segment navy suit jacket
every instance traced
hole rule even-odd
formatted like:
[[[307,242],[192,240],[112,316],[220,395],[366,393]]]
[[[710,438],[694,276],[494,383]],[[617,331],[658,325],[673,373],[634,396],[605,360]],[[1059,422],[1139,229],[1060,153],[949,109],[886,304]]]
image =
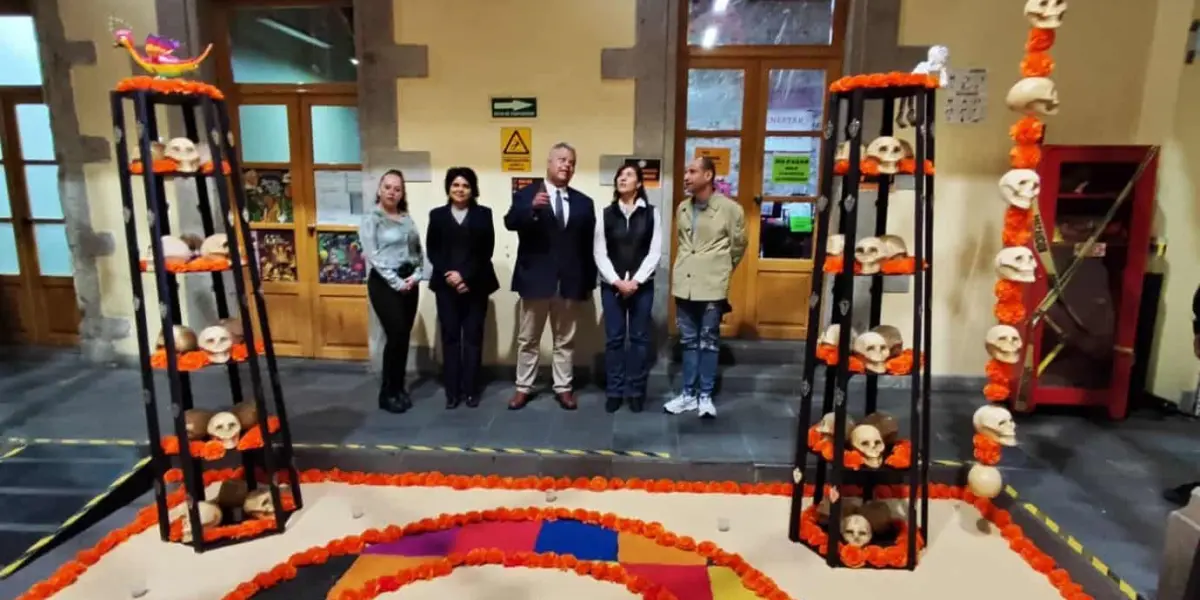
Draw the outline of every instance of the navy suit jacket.
[[[500,287],[492,262],[495,238],[493,214],[489,207],[478,205],[469,208],[461,226],[456,221],[448,204],[433,209],[430,213],[426,238],[427,254],[432,266],[432,276],[429,282],[430,289],[436,292],[451,289],[444,279],[448,271],[458,271],[472,293],[490,295]],[[457,261],[452,257],[459,256],[454,248],[456,244],[466,244],[465,260]]]
[[[514,193],[512,205],[504,218],[506,228],[518,233],[519,244],[511,288],[523,299],[548,299],[556,296],[572,300],[586,300],[596,288],[597,274],[592,247],[596,219],[593,199],[572,187],[567,189],[568,221],[565,227],[560,227],[550,205],[534,209],[532,204],[534,196],[545,187],[542,181],[525,187]]]

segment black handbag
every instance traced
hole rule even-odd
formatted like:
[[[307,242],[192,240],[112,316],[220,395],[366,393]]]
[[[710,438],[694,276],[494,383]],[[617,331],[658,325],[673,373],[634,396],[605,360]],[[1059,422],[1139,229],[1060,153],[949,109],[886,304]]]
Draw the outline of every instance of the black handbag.
[[[405,263],[401,265],[396,269],[397,275],[402,279],[406,279],[413,275],[416,271],[416,266],[410,263]]]

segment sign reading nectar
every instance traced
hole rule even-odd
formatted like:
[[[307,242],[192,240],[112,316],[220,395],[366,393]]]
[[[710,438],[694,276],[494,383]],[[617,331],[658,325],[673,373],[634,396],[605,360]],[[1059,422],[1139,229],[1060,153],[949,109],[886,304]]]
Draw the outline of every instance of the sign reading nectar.
[[[523,97],[519,98],[507,97],[492,97],[490,100],[492,118],[537,118],[537,97]]]
[[[532,170],[532,129],[527,127],[518,127],[514,128],[506,127],[501,129],[501,154],[502,172],[527,172]]]

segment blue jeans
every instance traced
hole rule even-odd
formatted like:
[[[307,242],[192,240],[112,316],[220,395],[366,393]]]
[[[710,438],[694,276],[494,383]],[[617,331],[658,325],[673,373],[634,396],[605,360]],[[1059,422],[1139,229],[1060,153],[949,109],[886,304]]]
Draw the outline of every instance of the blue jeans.
[[[649,350],[649,336],[654,283],[652,279],[640,285],[635,293],[627,298],[621,296],[612,285],[604,284],[600,285],[606,343],[605,351],[606,393],[609,398],[645,398]]]
[[[683,395],[712,397],[718,368],[720,324],[723,313],[723,301],[693,301],[676,298],[676,320],[681,339],[682,353]]]

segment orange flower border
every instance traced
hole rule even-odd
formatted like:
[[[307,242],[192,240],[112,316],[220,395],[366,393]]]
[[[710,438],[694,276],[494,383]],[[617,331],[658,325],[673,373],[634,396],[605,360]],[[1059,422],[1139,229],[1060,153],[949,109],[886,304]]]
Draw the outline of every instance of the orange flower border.
[[[418,581],[427,581],[450,575],[456,568],[484,565],[502,565],[507,568],[553,569],[590,577],[599,581],[617,583],[646,600],[678,600],[676,596],[664,587],[640,576],[628,573],[621,565],[589,561],[581,561],[570,555],[559,555],[553,552],[545,553],[521,552],[507,553],[497,549],[476,549],[465,554],[456,554],[414,567],[402,569],[394,574],[369,580],[358,588],[345,590],[338,595],[337,600],[371,600],[382,594],[396,591],[405,586]],[[225,596],[225,600],[243,600],[254,595],[248,586]],[[296,568],[288,563],[278,574],[284,576]]]
[[[192,173],[183,173],[178,171],[178,161],[169,158],[152,160],[152,169],[154,173],[159,174],[185,177],[193,175]],[[129,169],[131,174],[139,175],[144,173],[144,167],[141,160],[132,160],[130,164]],[[212,161],[201,163],[200,169],[200,173],[206,175],[210,175],[214,173],[214,165]],[[226,175],[232,174],[230,164],[226,161],[222,161],[222,173]]]
[[[169,79],[146,76],[136,76],[121,79],[114,88],[116,92],[145,91],[167,94],[190,95],[197,95],[206,96],[215,100],[224,100],[225,96],[218,88],[207,83],[183,79]]]
[[[904,256],[884,260],[879,263],[881,275],[910,275],[916,273],[916,261],[914,257]],[[844,263],[844,256],[827,256],[822,267],[823,272],[827,274],[841,274]],[[856,260],[853,268],[855,275],[862,275],[861,263]]]
[[[915,355],[913,349],[905,349],[897,356],[886,361],[887,375],[902,376],[911,374],[915,362]],[[815,352],[815,357],[829,366],[836,366],[839,360],[837,347],[831,344],[819,343]],[[850,355],[848,363],[849,372],[860,374],[866,374],[865,367],[861,359],[856,356]],[[873,372],[869,375],[878,375]]]
[[[1009,129],[1009,136],[1014,144],[1009,153],[1011,169],[1036,169],[1042,160],[1041,146],[1045,130],[1044,122],[1032,116],[1023,115]],[[1025,45],[1025,54],[1019,65],[1021,77],[1049,77],[1056,65],[1049,53],[1056,39],[1056,30],[1030,28]],[[1023,329],[1028,315],[1024,302],[1026,284],[998,279],[994,287],[995,302],[993,312],[997,322]],[[1003,247],[1027,246],[1032,238],[1034,218],[1033,210],[1008,206],[1005,211],[1001,239]],[[986,401],[994,403],[1007,402],[1013,395],[1012,381],[1017,367],[991,359],[986,363],[985,370],[987,381],[982,391]],[[994,466],[1001,460],[1002,450],[999,445],[978,435],[974,435],[973,454],[978,462]]]
[[[212,542],[225,539],[250,539],[277,528],[276,518],[272,516],[264,518],[249,518],[239,523],[224,526],[208,527],[203,530],[203,537],[206,542]],[[169,532],[169,540],[173,542],[181,542],[184,522],[190,517],[186,515],[171,522]],[[289,512],[296,510],[294,500],[290,494],[281,493],[281,501],[284,511]]]
[[[589,478],[518,477],[447,475],[440,473],[371,474],[359,472],[309,470],[300,474],[301,483],[326,483],[337,482],[355,485],[410,487],[449,487],[453,489],[556,490],[575,489],[596,491],[617,490],[639,490],[651,493],[705,493],[790,496],[794,485],[784,482],[756,483],[717,482],[627,479],[597,477]],[[929,498],[939,500],[960,500],[973,505],[991,522],[998,527],[1013,551],[1017,552],[1036,570],[1046,575],[1065,600],[1092,600],[1064,569],[1057,568],[1054,560],[1039,549],[1025,537],[1021,527],[1013,523],[1009,511],[996,507],[989,499],[979,498],[962,487],[934,483],[929,486]],[[140,510],[133,522],[108,534],[93,547],[78,553],[74,559],[59,567],[52,576],[34,585],[16,600],[44,600],[75,583],[79,577],[104,556],[133,536],[142,533],[157,523],[156,507],[148,506]],[[206,470],[203,475],[204,485],[242,476],[242,469]],[[909,498],[910,486],[875,486],[875,498],[882,499],[887,495],[898,498]],[[289,561],[310,551],[317,557],[332,547],[340,551],[356,535],[332,542],[324,548],[316,548],[294,555]],[[168,509],[185,501],[185,489],[176,489],[168,494]],[[176,468],[166,473],[167,482],[180,482],[183,474]],[[814,489],[811,484],[804,484],[804,495],[811,496]],[[409,526],[425,527],[419,523],[438,523],[430,518]],[[676,537],[675,546],[682,549],[680,543],[686,544],[685,538]],[[697,544],[695,549],[703,553],[709,547]],[[843,491],[849,495],[852,486],[842,486]],[[788,598],[777,594],[769,600]],[[358,541],[367,542],[368,532]],[[656,541],[660,531],[654,529]],[[305,564],[320,564],[315,560]]]
[[[860,172],[862,176],[876,176],[880,175],[879,168],[879,163],[877,159],[868,157],[860,160]],[[910,158],[906,158],[899,161],[897,166],[898,174],[915,174],[916,167],[915,160]],[[835,161],[834,170],[835,175],[846,175],[849,171],[849,161],[844,159]],[[935,175],[935,167],[933,162],[927,159],[925,162],[925,174],[930,175]]]
[[[912,463],[912,448],[910,440],[899,440],[893,444],[884,461],[886,467],[900,470],[909,468]],[[833,440],[821,434],[818,430],[818,425],[809,428],[807,435],[807,443],[810,450],[820,456],[827,462],[832,462],[834,458],[834,447]],[[865,458],[859,450],[847,448],[843,452],[843,466],[855,471],[865,467]]]
[[[177,358],[177,366],[179,371],[184,372],[196,371],[218,363],[212,363],[205,352],[200,349],[179,354]],[[151,355],[150,365],[153,369],[167,369],[167,357],[165,349],[160,348]],[[238,362],[245,362],[248,358],[248,351],[245,343],[233,344],[231,351],[231,361]],[[256,340],[255,345],[256,353],[260,355],[264,353],[264,346],[261,340]]]
[[[201,458],[207,461],[216,461],[222,459],[228,451],[219,440],[194,440],[189,442],[189,452],[191,456]],[[264,443],[260,426],[256,425],[251,428],[239,439],[236,450],[243,451],[262,448]],[[172,434],[161,438],[160,443],[164,454],[169,456],[178,455],[180,451],[179,439]],[[279,418],[275,416],[268,416],[268,428],[272,434],[278,431],[280,424]]]
[[[229,271],[232,267],[232,263],[228,258],[213,256],[201,256],[190,260],[166,259],[164,262],[167,272],[174,274],[205,272],[218,272]],[[139,260],[139,267],[141,272],[153,272],[153,266],[148,260]]]
[[[921,87],[934,90],[940,86],[940,81],[936,76],[925,74],[917,74],[902,72],[889,72],[885,73],[866,74],[842,77],[831,84],[829,90],[834,93],[848,92],[858,89],[878,89],[902,87]]]

